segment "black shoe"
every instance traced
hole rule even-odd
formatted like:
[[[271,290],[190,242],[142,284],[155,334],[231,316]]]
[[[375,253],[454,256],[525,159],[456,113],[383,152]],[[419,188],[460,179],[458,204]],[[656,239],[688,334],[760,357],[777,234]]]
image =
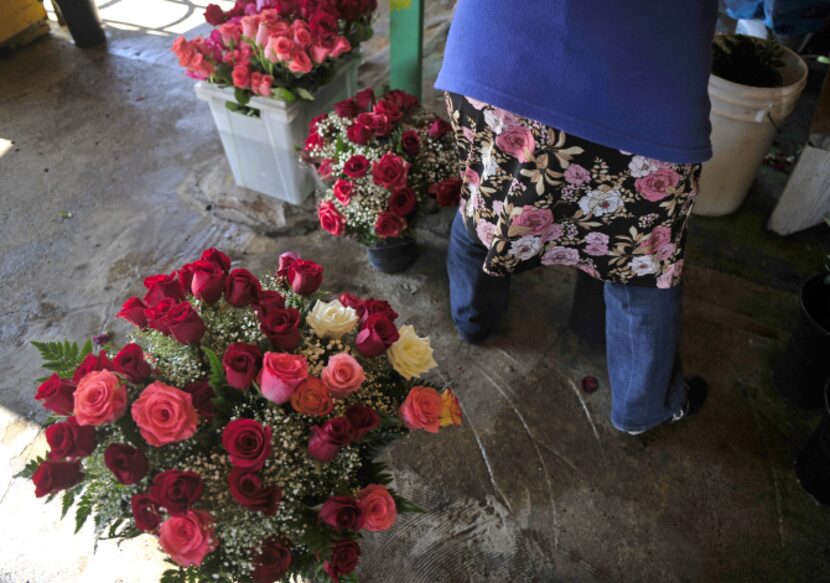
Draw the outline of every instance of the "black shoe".
[[[685,380],[685,384],[687,392],[687,398],[681,410],[670,419],[657,427],[664,425],[676,423],[680,421],[696,415],[702,408],[708,396],[708,384],[701,376],[695,376]],[[639,435],[651,430],[642,430],[640,431],[625,431],[630,435]]]

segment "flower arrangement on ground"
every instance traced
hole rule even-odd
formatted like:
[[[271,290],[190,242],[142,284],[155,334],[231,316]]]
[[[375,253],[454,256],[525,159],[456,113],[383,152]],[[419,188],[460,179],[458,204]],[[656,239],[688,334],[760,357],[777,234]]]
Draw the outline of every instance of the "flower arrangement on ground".
[[[319,177],[327,186],[318,210],[321,227],[332,235],[353,237],[362,243],[370,246],[387,239],[413,235],[412,230],[427,200],[434,199],[439,207],[453,207],[458,205],[461,181],[457,176],[457,164],[454,137],[447,122],[422,108],[417,98],[399,90],[392,90],[377,99],[372,89],[365,89],[351,98],[336,104],[334,111],[316,118],[311,122],[303,154],[314,166]]]
[[[37,343],[53,373],[38,388],[36,398],[52,413],[45,435],[51,449],[45,457],[32,460],[22,474],[33,479],[37,497],[62,495],[64,515],[74,502],[78,529],[91,514],[97,537],[124,539],[151,532],[176,567],[165,572],[162,582],[273,583],[298,575],[313,581],[354,581],[362,533],[389,530],[400,512],[416,509],[388,486],[392,478],[375,458],[381,448],[412,431],[438,432],[440,428],[461,423],[461,410],[451,388],[438,389],[419,377],[436,366],[428,338],[419,338],[412,326],[396,326],[397,314],[387,301],[321,293],[322,266],[291,253],[281,255],[277,271],[260,279],[243,268],[232,269],[229,258],[210,248],[197,260],[172,273],[147,277],[145,297],[127,299],[118,315],[135,325],[134,339],[115,353],[67,343]]]
[[[334,71],[344,56],[351,54],[361,43],[372,36],[371,17],[377,6],[376,0],[263,0],[255,2],[239,0],[232,10],[224,12],[217,5],[210,5],[205,13],[206,20],[217,26],[207,38],[198,36],[191,40],[180,37],[174,42],[172,49],[190,77],[234,88],[237,103],[229,102],[229,107],[249,114],[257,111],[246,107],[251,96],[275,97],[291,103],[297,99],[312,100],[315,91],[334,77]]]

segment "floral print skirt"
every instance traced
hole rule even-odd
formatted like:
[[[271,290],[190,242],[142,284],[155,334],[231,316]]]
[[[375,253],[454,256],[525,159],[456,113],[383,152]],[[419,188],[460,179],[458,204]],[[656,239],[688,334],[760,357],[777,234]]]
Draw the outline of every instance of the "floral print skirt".
[[[540,123],[463,96],[447,94],[447,105],[457,142],[463,186],[460,210],[471,237],[477,237],[488,250],[484,271],[496,277],[542,265],[572,265],[596,278],[624,284],[668,288],[680,283],[688,218],[696,195],[701,165],[668,163],[592,143]]]

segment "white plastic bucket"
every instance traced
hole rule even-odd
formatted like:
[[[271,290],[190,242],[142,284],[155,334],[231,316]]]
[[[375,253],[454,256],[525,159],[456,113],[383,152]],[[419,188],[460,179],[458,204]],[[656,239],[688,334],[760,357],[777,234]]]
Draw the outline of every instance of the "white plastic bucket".
[[[743,85],[710,75],[708,90],[712,105],[711,112],[713,158],[703,164],[699,192],[693,210],[694,214],[708,216],[721,216],[735,211],[743,202],[762,163],[774,140],[776,129],[792,111],[806,84],[808,70],[804,61],[790,49],[784,47],[784,65],[781,70],[784,82],[783,87],[763,88]]]
[[[237,185],[296,205],[301,203],[315,189],[311,171],[300,162],[297,148],[302,147],[308,132],[308,125],[312,118],[333,108],[334,104],[353,95],[357,90],[357,70],[361,60],[355,55],[338,69],[332,81],[319,89],[313,102],[299,101],[289,104],[277,99],[258,97],[251,98],[248,106],[259,110],[260,116],[256,118],[227,109],[225,102],[235,101],[233,89],[202,82],[197,83],[195,89],[197,96],[209,104],[228,160]]]

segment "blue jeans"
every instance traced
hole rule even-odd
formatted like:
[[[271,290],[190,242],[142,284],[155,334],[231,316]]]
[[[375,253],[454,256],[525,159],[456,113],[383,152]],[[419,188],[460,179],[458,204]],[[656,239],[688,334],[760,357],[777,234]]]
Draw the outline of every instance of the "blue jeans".
[[[651,429],[670,419],[682,409],[686,400],[686,391],[678,351],[680,329],[681,287],[663,289],[625,285],[605,282],[607,363],[612,395],[611,423],[615,428],[625,431],[641,431]],[[447,262],[450,285],[450,298],[453,321],[462,337],[472,342],[481,341],[498,323],[507,307],[511,278],[489,276],[481,270],[487,251],[479,241],[470,237],[459,213],[452,224]]]

